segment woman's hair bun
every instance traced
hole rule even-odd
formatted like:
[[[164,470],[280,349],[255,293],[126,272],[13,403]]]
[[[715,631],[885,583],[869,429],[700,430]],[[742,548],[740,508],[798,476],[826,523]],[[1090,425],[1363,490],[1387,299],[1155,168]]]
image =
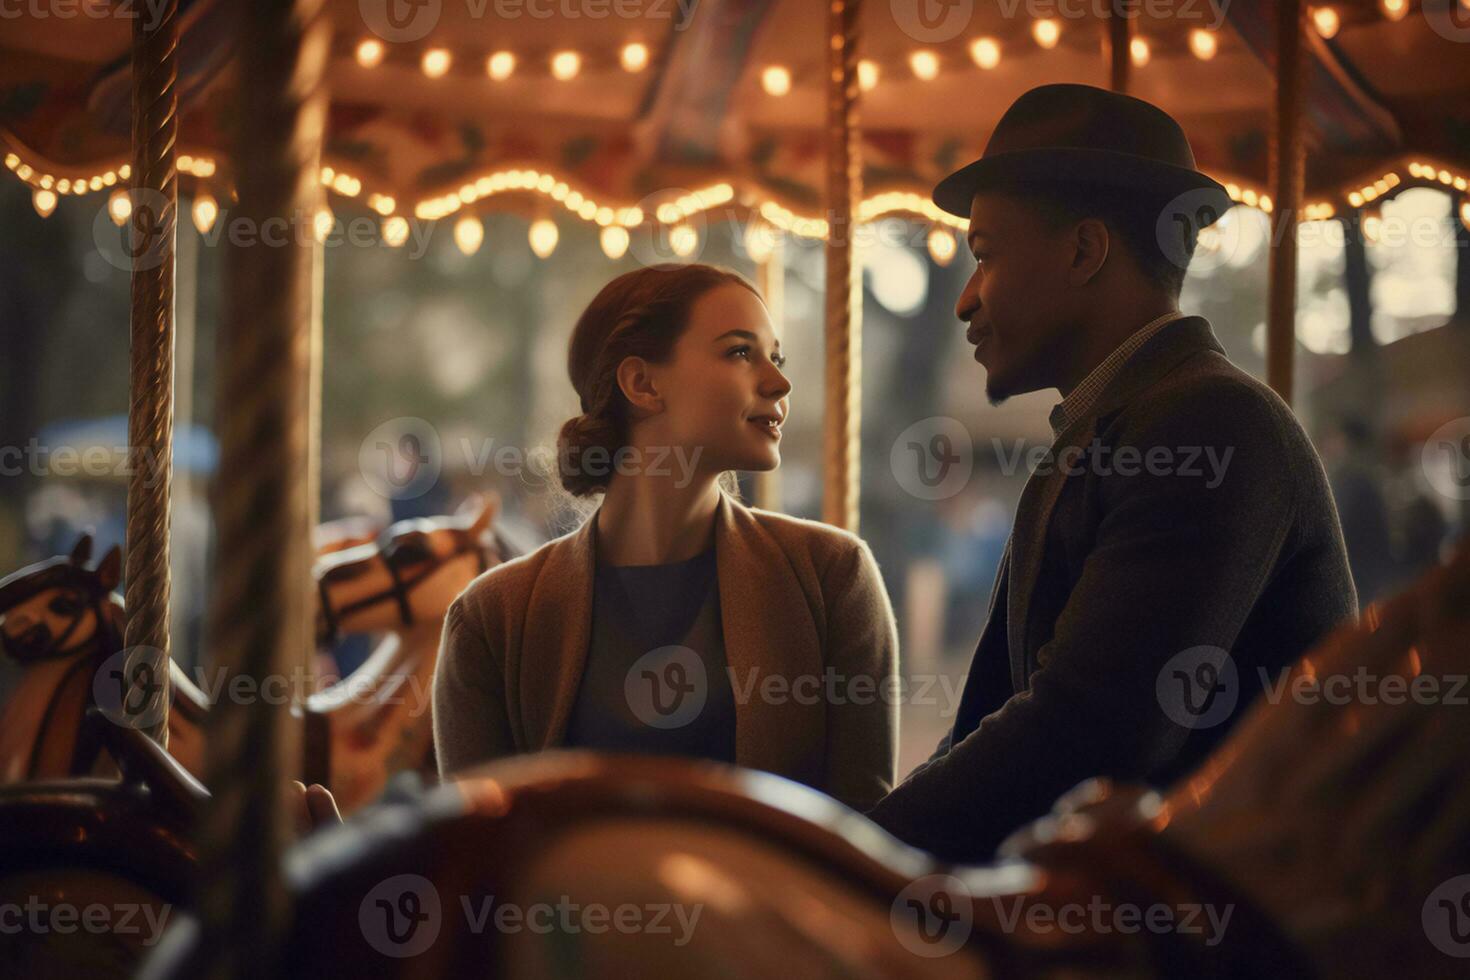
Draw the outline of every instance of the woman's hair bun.
[[[562,426],[557,439],[557,462],[559,478],[564,489],[573,496],[584,497],[605,491],[612,475],[614,457],[622,447],[622,431],[616,420],[603,416],[583,414],[568,419]]]

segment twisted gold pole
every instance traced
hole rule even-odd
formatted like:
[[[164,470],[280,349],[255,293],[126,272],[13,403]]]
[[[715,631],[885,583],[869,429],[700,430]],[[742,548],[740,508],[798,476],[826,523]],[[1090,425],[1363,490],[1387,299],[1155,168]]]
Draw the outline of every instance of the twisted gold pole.
[[[1275,203],[1271,215],[1271,241],[1268,286],[1268,316],[1266,366],[1268,383],[1289,405],[1292,399],[1295,334],[1295,311],[1298,250],[1296,228],[1300,214],[1304,177],[1304,148],[1301,131],[1301,118],[1305,87],[1303,47],[1307,10],[1300,0],[1279,0],[1276,10],[1276,41],[1277,57],[1271,143],[1269,157],[1270,182]]]
[[[861,398],[861,269],[854,252],[854,217],[862,190],[858,118],[857,41],[860,0],[830,0],[827,21],[827,202],[829,233],[826,255],[823,521],[855,532],[858,526]]]
[[[250,0],[243,11],[239,129],[234,159],[239,201],[234,219],[262,232],[230,250],[227,308],[219,345],[221,474],[215,501],[220,561],[215,574],[210,630],[217,666],[232,676],[243,674],[262,690],[294,690],[298,667],[311,642],[307,481],[309,328],[312,305],[312,219],[319,200],[317,170],[327,105],[322,80],[330,48],[330,30],[319,0]],[[276,974],[274,958],[290,915],[289,900],[281,878],[280,857],[290,837],[284,790],[300,761],[300,729],[282,698],[253,697],[239,701],[225,699],[211,711],[207,740],[207,782],[214,794],[200,834],[202,940],[192,977],[268,977]]]
[[[129,441],[132,467],[128,487],[126,523],[125,605],[127,612],[124,642],[126,648],[147,647],[156,652],[136,662],[128,682],[142,690],[143,699],[125,698],[123,704],[146,704],[150,723],[138,726],[161,744],[167,745],[170,571],[169,545],[172,469],[175,244],[177,205],[175,154],[177,131],[177,41],[176,0],[169,0],[134,20],[132,50],[132,233],[129,246],[131,254]],[[146,673],[136,668],[150,665]]]

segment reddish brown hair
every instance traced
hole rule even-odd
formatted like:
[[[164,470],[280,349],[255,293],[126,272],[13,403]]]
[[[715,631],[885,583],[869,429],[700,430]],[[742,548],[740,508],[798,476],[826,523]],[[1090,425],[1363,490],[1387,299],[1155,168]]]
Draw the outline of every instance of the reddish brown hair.
[[[694,303],[707,292],[724,285],[740,285],[755,293],[756,289],[736,272],[702,264],[659,264],[624,273],[605,285],[579,318],[570,341],[567,372],[580,399],[582,414],[568,420],[561,428],[557,443],[560,479],[567,492],[582,498],[605,490],[613,472],[611,465],[589,466],[581,464],[587,450],[598,446],[600,459],[609,461],[627,444],[630,406],[617,383],[616,372],[623,359],[634,355],[654,363],[666,362],[687,325]]]

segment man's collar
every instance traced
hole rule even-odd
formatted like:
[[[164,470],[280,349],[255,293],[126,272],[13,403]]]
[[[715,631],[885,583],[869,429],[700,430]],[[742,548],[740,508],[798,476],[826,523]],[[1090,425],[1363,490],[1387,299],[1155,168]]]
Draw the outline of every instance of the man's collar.
[[[1148,322],[1128,336],[1052,409],[1049,419],[1054,437],[1058,437],[1079,419],[1085,416],[1127,364],[1148,341],[1170,324],[1187,317],[1177,310],[1162,315]]]
[[[1167,330],[1157,331],[1129,357],[1112,380],[1093,401],[1088,410],[1067,422],[1067,428],[1073,428],[1084,420],[1100,418],[1130,401],[1141,391],[1154,384],[1185,360],[1203,351],[1212,351],[1225,357],[1225,352],[1206,318],[1190,315],[1172,323]]]

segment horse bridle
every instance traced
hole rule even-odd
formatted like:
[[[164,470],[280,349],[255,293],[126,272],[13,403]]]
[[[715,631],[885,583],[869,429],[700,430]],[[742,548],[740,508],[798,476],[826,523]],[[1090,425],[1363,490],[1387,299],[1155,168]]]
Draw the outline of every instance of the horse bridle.
[[[338,610],[333,608],[328,594],[329,576],[325,575],[318,579],[320,606],[325,622],[325,635],[318,638],[319,644],[325,645],[336,641],[341,620],[352,613],[376,604],[391,596],[396,602],[403,625],[411,626],[416,623],[409,600],[409,593],[418,585],[450,561],[468,552],[474,552],[477,558],[478,572],[484,572],[489,567],[485,550],[466,534],[462,536],[462,543],[440,561],[428,563],[426,568],[415,577],[407,578],[402,575],[397,563],[393,560],[396,549],[379,550],[377,555],[387,567],[392,583],[387,590],[354,600]]]

